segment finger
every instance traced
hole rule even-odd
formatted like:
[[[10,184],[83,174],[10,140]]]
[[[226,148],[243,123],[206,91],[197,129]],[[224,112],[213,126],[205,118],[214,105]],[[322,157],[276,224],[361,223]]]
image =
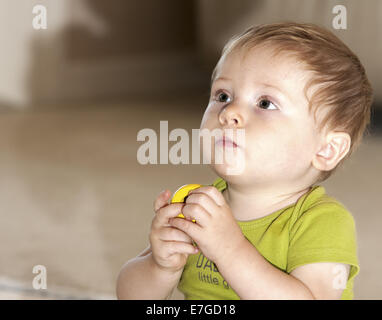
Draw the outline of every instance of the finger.
[[[218,209],[218,205],[216,203],[208,194],[195,192],[191,194],[187,197],[186,204],[191,204],[191,203],[200,205],[201,206],[210,214],[214,212]]]
[[[182,210],[183,215],[187,218],[185,219],[191,220],[195,219],[197,224],[198,224],[203,227],[206,225],[208,219],[211,218],[211,214],[208,212],[201,206],[199,204],[191,203],[190,204],[186,203]]]
[[[168,226],[169,224],[169,219],[178,216],[182,211],[183,206],[186,205],[183,203],[172,203],[168,205],[159,209],[156,214],[155,221],[155,226]]]
[[[154,211],[156,212],[161,208],[167,205],[168,203],[168,199],[170,198],[171,194],[171,193],[168,189],[161,191],[157,197],[156,198],[154,202]]]
[[[193,190],[189,192],[189,196],[190,195],[194,193],[203,193],[207,195],[212,199],[213,199],[218,206],[222,206],[227,203],[226,202],[224,197],[220,191],[215,187],[211,186],[204,186]]]
[[[182,242],[172,241],[170,242],[166,242],[166,246],[169,253],[172,254],[177,254],[175,253],[182,254],[194,254],[198,252],[198,248],[193,246],[193,245],[188,243]]]
[[[171,218],[169,222],[170,222],[170,225],[175,227],[179,229],[184,232],[197,242],[198,242],[199,237],[201,230],[202,232],[202,227],[196,223],[194,223],[185,219],[181,218]]]
[[[176,228],[172,227],[164,227],[162,231],[159,236],[159,239],[163,241],[177,241],[181,242],[192,243],[192,239],[187,234],[180,230]]]

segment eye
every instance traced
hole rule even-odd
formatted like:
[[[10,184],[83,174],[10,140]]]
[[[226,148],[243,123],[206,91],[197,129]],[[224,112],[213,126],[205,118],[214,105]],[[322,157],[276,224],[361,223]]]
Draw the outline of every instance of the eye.
[[[219,102],[223,103],[228,102],[228,101],[230,98],[228,94],[222,91],[218,91],[216,96],[216,100]]]
[[[266,97],[261,97],[258,102],[258,106],[262,109],[269,110],[276,110],[278,109],[274,103]]]

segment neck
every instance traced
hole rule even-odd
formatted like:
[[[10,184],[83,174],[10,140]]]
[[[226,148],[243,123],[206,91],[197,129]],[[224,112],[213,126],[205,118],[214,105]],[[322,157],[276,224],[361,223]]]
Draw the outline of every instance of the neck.
[[[311,187],[293,188],[286,190],[270,190],[262,188],[251,188],[234,185],[227,182],[227,189],[223,191],[223,195],[229,205],[236,220],[241,221],[246,221],[261,218],[297,202],[300,197],[310,190]]]

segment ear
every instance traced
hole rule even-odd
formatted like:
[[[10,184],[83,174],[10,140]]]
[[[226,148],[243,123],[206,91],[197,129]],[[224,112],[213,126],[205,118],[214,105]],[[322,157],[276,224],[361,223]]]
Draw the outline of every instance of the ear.
[[[329,171],[335,168],[338,163],[344,158],[349,151],[351,143],[351,139],[348,133],[342,132],[329,132],[326,137],[324,144],[320,148],[320,149],[315,155],[312,161],[313,166],[317,169],[321,171]]]

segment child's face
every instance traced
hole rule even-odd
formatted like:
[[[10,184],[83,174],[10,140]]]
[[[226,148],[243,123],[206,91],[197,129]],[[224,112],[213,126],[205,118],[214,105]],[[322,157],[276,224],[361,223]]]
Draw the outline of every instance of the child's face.
[[[205,128],[212,130],[216,128],[225,129],[234,129],[244,128],[246,138],[245,149],[237,150],[244,153],[246,168],[240,176],[227,176],[225,165],[211,164],[216,173],[231,182],[239,182],[244,185],[258,183],[263,186],[276,184],[286,186],[291,184],[300,185],[302,181],[306,180],[308,174],[313,175],[311,163],[314,156],[318,149],[320,136],[317,130],[313,115],[309,114],[308,103],[303,91],[305,85],[312,75],[306,70],[294,59],[283,54],[275,58],[270,56],[270,49],[260,48],[255,48],[245,55],[242,51],[233,52],[220,61],[212,87],[210,100],[202,120],[201,129]]]

